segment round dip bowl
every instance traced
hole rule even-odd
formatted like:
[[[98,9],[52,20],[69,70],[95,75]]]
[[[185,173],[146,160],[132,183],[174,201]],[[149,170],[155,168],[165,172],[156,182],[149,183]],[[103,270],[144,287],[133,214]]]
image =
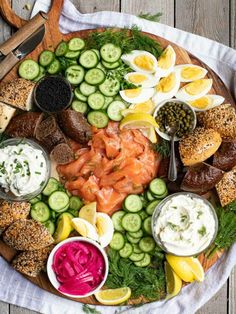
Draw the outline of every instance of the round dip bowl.
[[[103,285],[104,285],[108,275],[109,265],[108,259],[107,255],[105,251],[98,243],[93,240],[84,237],[80,237],[79,236],[75,237],[72,237],[65,240],[57,244],[51,252],[48,259],[47,264],[47,271],[48,277],[51,283],[56,290],[60,293],[69,297],[76,298],[84,298],[92,295],[101,289]],[[60,283],[57,279],[56,273],[55,272],[53,268],[53,265],[54,257],[59,248],[60,248],[65,244],[70,243],[72,242],[80,242],[89,244],[95,247],[99,252],[102,256],[104,261],[105,269],[104,275],[103,279],[95,289],[86,294],[81,295],[79,294],[72,294],[59,291]]]
[[[33,94],[34,102],[41,111],[49,113],[55,113],[67,109],[71,103],[73,98],[73,94],[71,85],[69,81],[65,78],[59,75],[49,75],[51,76],[46,76],[39,80],[36,84],[34,88]]]
[[[39,144],[32,140],[24,138],[14,138],[3,141],[0,146],[0,149],[4,147],[10,146],[14,146],[20,144],[27,144],[33,148],[38,150],[42,152],[42,156],[44,157],[46,165],[46,172],[45,179],[38,189],[30,193],[19,196],[18,196],[14,194],[10,191],[9,192],[5,192],[3,188],[0,185],[0,198],[11,201],[27,201],[31,199],[40,194],[45,187],[47,183],[50,176],[51,171],[51,167],[49,158],[47,153]]]
[[[187,257],[194,256],[198,255],[205,251],[211,246],[215,239],[218,231],[218,220],[217,215],[214,208],[211,203],[207,200],[196,194],[188,192],[181,192],[173,194],[172,194],[167,197],[158,204],[153,213],[152,217],[152,221],[151,225],[152,229],[152,234],[155,241],[162,249],[164,251],[168,254]],[[207,246],[200,250],[196,250],[190,254],[177,254],[177,253],[166,248],[156,231],[157,225],[158,220],[163,208],[165,204],[175,197],[180,196],[180,195],[189,197],[193,199],[198,199],[202,200],[212,214],[215,225],[215,229],[211,239]]]
[[[185,102],[177,99],[171,98],[173,99],[168,99],[163,101],[159,104],[157,106],[153,114],[154,119],[156,119],[157,115],[157,114],[162,107],[166,105],[166,103],[174,103],[183,104],[185,108],[190,110],[193,116],[193,120],[191,132],[192,131],[195,129],[197,123],[197,119],[195,111],[192,108],[192,107]],[[164,132],[160,131],[160,129],[159,128],[155,128],[159,136],[164,139],[170,141],[170,136],[169,136]],[[180,139],[179,137],[175,136],[174,139],[175,141],[179,141]]]

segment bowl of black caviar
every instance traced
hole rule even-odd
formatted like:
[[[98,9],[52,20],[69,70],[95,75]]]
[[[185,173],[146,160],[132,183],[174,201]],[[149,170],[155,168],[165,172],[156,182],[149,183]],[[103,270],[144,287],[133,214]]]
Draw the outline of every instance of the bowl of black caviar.
[[[63,110],[68,108],[72,102],[73,96],[72,88],[70,82],[65,78],[59,75],[52,75],[50,76],[46,76],[37,82],[34,88],[34,101],[37,106],[41,111],[51,113],[55,113]]]
[[[166,131],[166,125],[173,125],[176,121],[179,126],[175,136],[175,141],[179,141],[183,136],[191,132],[195,129],[197,122],[196,114],[194,110],[186,103],[180,100],[176,99],[170,99],[162,102],[158,105],[153,115],[158,125],[156,131],[159,135],[161,137],[166,140],[170,140],[170,138]]]

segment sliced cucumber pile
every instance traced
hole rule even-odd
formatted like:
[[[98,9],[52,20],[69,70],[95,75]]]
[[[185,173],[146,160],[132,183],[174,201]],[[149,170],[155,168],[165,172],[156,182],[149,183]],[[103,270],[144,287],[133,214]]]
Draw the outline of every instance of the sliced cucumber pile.
[[[83,202],[79,197],[75,196],[70,196],[63,186],[61,185],[59,181],[52,177],[48,181],[48,182],[42,193],[38,195],[34,198],[30,200],[31,206],[30,214],[31,218],[45,225],[45,226],[53,236],[62,213],[67,215],[71,218],[78,216],[79,209],[83,206]]]
[[[124,64],[121,59],[122,52],[121,48],[111,43],[104,44],[99,50],[95,49],[86,49],[86,41],[78,37],[74,37],[67,42],[62,40],[56,48],[55,51],[49,50],[42,51],[37,62],[33,60],[29,59],[24,60],[20,65],[18,71],[20,77],[37,82],[47,74],[52,75],[61,74],[66,77],[71,84],[74,91],[74,100],[72,101],[71,108],[76,111],[88,116],[88,122],[93,126],[99,128],[103,128],[107,126],[109,119],[115,121],[119,121],[123,118],[121,114],[122,110],[127,109],[127,104],[121,99],[115,99],[121,87],[121,78],[117,79],[119,71]]]
[[[153,254],[157,246],[152,236],[151,221],[151,217],[156,207],[160,201],[168,195],[168,192],[165,181],[159,178],[156,178],[150,182],[148,189],[142,195],[136,195],[132,194],[127,196],[124,201],[122,207],[124,209],[116,212],[112,215],[112,220],[115,231],[111,243],[109,244],[112,249],[117,250],[122,258],[129,258],[137,267],[145,267],[151,264]]]

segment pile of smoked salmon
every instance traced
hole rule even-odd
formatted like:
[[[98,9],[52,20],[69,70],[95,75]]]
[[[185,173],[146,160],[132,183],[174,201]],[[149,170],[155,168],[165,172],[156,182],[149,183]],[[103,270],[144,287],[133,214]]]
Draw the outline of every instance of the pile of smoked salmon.
[[[91,202],[96,201],[98,210],[110,214],[121,208],[122,201],[129,194],[137,194],[143,192],[144,188],[157,174],[160,162],[160,156],[152,150],[149,140],[138,130],[119,130],[119,123],[110,122],[106,129],[94,129],[92,139],[89,143],[87,148],[81,148],[75,151],[77,159],[68,164],[57,166],[58,173],[65,182],[65,187],[74,195],[78,195],[86,202]]]

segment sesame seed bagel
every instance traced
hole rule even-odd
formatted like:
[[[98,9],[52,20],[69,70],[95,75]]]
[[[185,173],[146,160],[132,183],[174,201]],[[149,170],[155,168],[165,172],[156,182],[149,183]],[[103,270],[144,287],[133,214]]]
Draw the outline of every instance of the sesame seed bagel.
[[[192,133],[182,138],[180,142],[179,147],[180,156],[182,161],[185,166],[190,166],[206,160],[216,152],[221,144],[222,140],[220,134],[216,131],[212,129],[205,129],[198,126]]]

